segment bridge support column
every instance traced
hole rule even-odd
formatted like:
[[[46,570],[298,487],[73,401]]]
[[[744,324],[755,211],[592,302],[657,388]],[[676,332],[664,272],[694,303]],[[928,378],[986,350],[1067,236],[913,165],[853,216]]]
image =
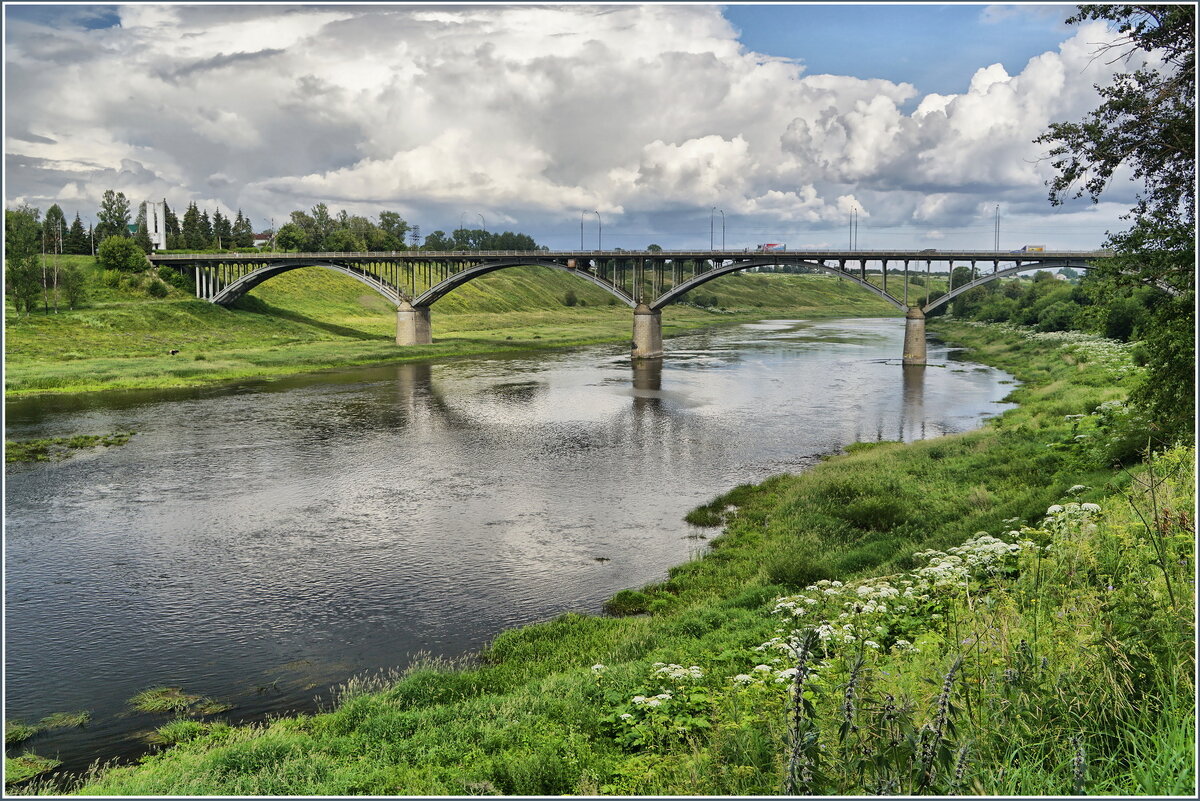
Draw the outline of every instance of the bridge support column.
[[[903,354],[903,365],[922,365],[926,364],[925,316],[922,310],[916,306],[907,310]]]
[[[639,303],[634,311],[632,358],[636,359],[653,358],[660,358],[663,354],[661,320],[661,310],[652,310],[646,303]]]
[[[430,310],[428,306],[413,307],[409,302],[403,302],[397,308],[396,344],[404,346],[432,344],[430,316]]]

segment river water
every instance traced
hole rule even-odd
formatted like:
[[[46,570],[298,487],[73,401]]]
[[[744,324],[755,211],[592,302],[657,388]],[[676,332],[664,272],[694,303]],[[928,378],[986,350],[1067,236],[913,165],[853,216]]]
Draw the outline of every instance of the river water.
[[[131,712],[126,700],[151,685],[177,686],[236,705],[225,717],[243,721],[326,704],[331,686],[363,671],[402,666],[420,652],[453,657],[477,649],[502,629],[573,611],[594,612],[615,591],[662,579],[667,568],[700,554],[708,534],[682,522],[685,512],[736,485],[810,467],[820,456],[857,440],[912,440],[967,430],[1002,410],[1011,380],[1001,371],[954,361],[933,342],[927,369],[900,367],[903,319],[767,321],[669,339],[664,362],[635,368],[622,346],[357,369],[214,389],[123,393],[9,402],[6,437],[22,439],[128,430],[139,432],[127,445],[54,463],[9,467],[6,492],[6,713],[29,723],[55,712],[91,710],[87,727],[39,733],[27,746],[76,770],[99,758],[129,757],[146,750],[141,736],[167,718]]]

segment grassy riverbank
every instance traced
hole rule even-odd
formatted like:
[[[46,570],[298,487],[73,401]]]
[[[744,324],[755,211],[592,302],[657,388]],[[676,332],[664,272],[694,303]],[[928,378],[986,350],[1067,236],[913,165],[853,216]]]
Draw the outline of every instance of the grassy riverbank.
[[[231,310],[205,303],[172,286],[161,299],[148,294],[152,276],[124,277],[98,270],[89,257],[61,257],[84,270],[90,299],[84,309],[17,316],[10,306],[6,317],[6,390],[9,395],[195,385],[249,378],[267,378],[321,369],[422,359],[628,341],[633,323],[628,308],[597,287],[559,271],[543,268],[519,268],[499,271],[467,284],[432,307],[434,345],[404,350],[394,344],[395,314],[386,300],[349,278],[317,267],[293,271],[264,283]],[[896,315],[891,306],[848,282],[824,275],[729,275],[703,286],[702,298],[716,303],[711,309],[679,303],[663,314],[664,334],[776,315],[811,317]],[[568,293],[573,293],[577,305],[566,307]]]
[[[189,725],[189,740],[134,765],[87,776],[77,791],[87,794],[688,794],[739,795],[791,793],[1184,794],[1193,791],[1193,729],[1192,450],[1176,447],[1148,466],[1113,470],[1109,461],[1134,456],[1127,444],[1137,426],[1119,403],[1136,374],[1123,347],[1075,335],[1032,337],[1012,330],[941,324],[944,334],[1026,382],[1012,396],[1021,404],[977,431],[923,442],[859,445],[804,474],[737,488],[707,507],[725,526],[706,557],[677,567],[661,583],[623,594],[624,617],[569,616],[504,633],[471,665],[422,664],[400,676],[350,681],[330,713],[283,718],[265,726]],[[792,704],[800,675],[801,703]]]

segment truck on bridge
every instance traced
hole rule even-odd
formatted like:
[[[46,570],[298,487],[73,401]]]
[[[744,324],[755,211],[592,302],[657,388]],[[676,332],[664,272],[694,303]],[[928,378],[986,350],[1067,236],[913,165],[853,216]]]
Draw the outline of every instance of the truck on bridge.
[[[756,252],[775,252],[786,251],[786,245],[779,243],[767,243],[763,244],[759,244],[756,248]]]

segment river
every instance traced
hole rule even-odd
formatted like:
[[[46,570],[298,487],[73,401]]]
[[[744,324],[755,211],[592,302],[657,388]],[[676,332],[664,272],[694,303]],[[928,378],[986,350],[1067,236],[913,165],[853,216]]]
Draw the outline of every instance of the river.
[[[691,528],[681,520],[688,510],[739,484],[809,467],[823,455],[857,440],[913,440],[967,430],[1006,408],[1009,375],[956,360],[931,341],[929,368],[901,368],[902,318],[817,321],[771,320],[671,338],[664,362],[635,368],[622,345],[356,369],[214,388],[18,400],[6,404],[8,439],[135,430],[129,444],[59,462],[8,467],[6,497],[6,713],[29,723],[55,712],[91,710],[87,726],[39,733],[26,746],[77,771],[95,760],[144,753],[143,735],[167,718],[130,711],[126,700],[147,686],[170,685],[234,704],[227,718],[242,721],[327,704],[330,687],[362,671],[402,666],[420,652],[453,657],[476,649],[503,629],[574,611],[595,613],[615,591],[662,579],[668,567],[699,555],[712,531]]]

